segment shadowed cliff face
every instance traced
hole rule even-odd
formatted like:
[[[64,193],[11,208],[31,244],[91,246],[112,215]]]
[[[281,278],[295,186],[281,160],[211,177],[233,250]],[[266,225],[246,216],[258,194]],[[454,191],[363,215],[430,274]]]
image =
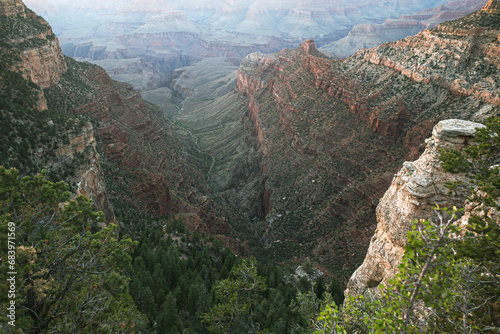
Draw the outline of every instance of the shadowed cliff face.
[[[265,192],[266,223],[263,229],[263,238],[270,251],[280,258],[290,259],[311,256],[320,263],[328,264],[333,271],[352,270],[361,261],[375,226],[375,208],[403,159],[413,161],[424,151],[423,140],[430,135],[433,126],[441,119],[456,117],[479,121],[499,113],[498,95],[499,69],[496,53],[499,45],[498,26],[494,24],[496,16],[483,11],[466,19],[470,21],[469,35],[457,30],[462,21],[444,25],[394,43],[387,43],[375,49],[360,51],[351,57],[341,61],[333,61],[322,57],[314,47],[314,41],[306,41],[296,50],[285,50],[273,55],[251,54],[243,60],[239,70],[237,87],[247,98],[248,107],[247,116],[253,123],[253,133],[260,151],[263,155],[262,165],[266,177]],[[475,15],[482,17],[478,22]]]

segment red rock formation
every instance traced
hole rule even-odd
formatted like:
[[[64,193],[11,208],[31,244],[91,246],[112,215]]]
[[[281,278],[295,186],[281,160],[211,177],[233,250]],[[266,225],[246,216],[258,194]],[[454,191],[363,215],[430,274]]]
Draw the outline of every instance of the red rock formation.
[[[159,173],[154,173],[142,171],[135,171],[131,173],[141,181],[139,182],[134,182],[132,189],[138,200],[144,203],[145,207],[141,209],[147,212],[151,212],[160,215],[164,215],[168,213],[171,207],[171,198],[168,183],[166,177]]]
[[[5,19],[12,23],[22,21],[20,31],[7,31],[9,42],[14,48],[20,59],[19,63],[14,64],[14,69],[22,74],[24,78],[40,86],[42,89],[47,88],[57,83],[67,68],[62,53],[59,43],[48,23],[25,6],[21,0],[5,0],[0,2],[0,15],[5,16]],[[38,109],[43,110],[47,109],[47,103],[44,96],[43,91],[38,91],[39,98],[38,103]],[[39,26],[35,28],[32,21],[36,21]]]
[[[313,254],[319,263],[328,263],[339,270],[348,270],[360,263],[375,226],[375,207],[391,180],[397,165],[404,159],[415,159],[423,152],[423,139],[429,136],[433,125],[440,119],[452,116],[480,120],[499,113],[497,81],[499,77],[497,32],[487,27],[474,27],[467,36],[446,32],[441,28],[399,41],[385,44],[372,50],[361,51],[346,60],[334,61],[317,54],[311,41],[304,42],[297,50],[286,50],[274,55],[253,54],[243,60],[238,73],[238,90],[247,96],[248,110],[246,115],[251,122],[256,145],[262,154],[267,178],[263,201],[267,216],[266,243],[276,254],[285,258],[298,257]],[[292,251],[281,243],[286,239],[294,244]]]
[[[488,2],[482,10],[489,13],[496,14],[500,14],[500,1],[496,0],[489,0]]]
[[[164,157],[160,153],[170,151],[166,142],[168,135],[163,129],[164,120],[160,114],[154,114],[152,109],[143,101],[139,94],[128,85],[112,81],[102,68],[96,66],[92,66],[82,73],[95,87],[100,92],[101,100],[93,100],[72,110],[73,113],[84,114],[91,116],[103,122],[98,132],[98,140],[102,145],[105,156],[131,177],[131,190],[135,197],[128,199],[139,209],[162,215],[167,213],[171,200],[167,175],[173,172],[166,168],[172,165],[162,160],[172,153],[165,153]],[[138,167],[143,171],[137,171]]]
[[[39,85],[42,89],[50,87],[57,83],[62,75],[67,70],[66,66],[59,43],[55,40],[43,46],[24,50],[21,57],[22,57],[23,76],[27,79]],[[48,30],[46,35],[40,36],[40,39],[45,39],[49,36],[53,36],[52,30]]]

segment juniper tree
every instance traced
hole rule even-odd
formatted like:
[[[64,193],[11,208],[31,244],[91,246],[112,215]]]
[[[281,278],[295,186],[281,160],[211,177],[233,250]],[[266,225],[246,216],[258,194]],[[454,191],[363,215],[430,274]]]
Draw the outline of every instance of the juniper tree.
[[[136,309],[128,292],[128,279],[122,275],[122,270],[130,264],[131,258],[129,252],[135,244],[129,239],[117,240],[117,227],[112,225],[94,233],[90,230],[103,220],[103,212],[95,212],[92,208],[90,200],[83,195],[71,200],[67,185],[62,182],[51,183],[45,178],[46,172],[32,177],[26,176],[21,179],[17,170],[0,167],[0,196],[1,248],[6,249],[5,231],[10,221],[14,223],[16,240],[16,328],[29,333],[44,333],[55,332],[78,333],[91,332],[95,333],[126,332],[143,323],[145,319]],[[2,292],[1,309],[5,310],[6,294]],[[1,280],[0,289],[5,290],[5,280]]]

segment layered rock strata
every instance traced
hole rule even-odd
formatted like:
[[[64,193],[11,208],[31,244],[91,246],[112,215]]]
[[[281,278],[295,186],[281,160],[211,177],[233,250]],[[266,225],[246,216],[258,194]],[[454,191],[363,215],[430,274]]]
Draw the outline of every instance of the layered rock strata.
[[[403,256],[407,240],[407,233],[411,228],[413,220],[437,218],[433,208],[437,205],[444,207],[463,207],[468,193],[465,189],[451,192],[445,185],[449,182],[461,181],[467,183],[467,179],[464,175],[447,173],[443,171],[439,158],[441,149],[452,149],[461,150],[469,145],[476,129],[484,127],[481,123],[452,119],[439,122],[433,129],[432,137],[426,140],[426,149],[419,159],[413,162],[404,162],[401,169],[395,176],[391,185],[382,198],[377,207],[377,228],[371,240],[367,254],[363,263],[352,275],[347,286],[346,295],[354,295],[369,294],[376,295],[380,293],[379,284],[387,285],[387,280],[394,277],[398,270],[398,266]]]
[[[104,213],[105,217],[105,224],[113,223],[117,223],[113,209],[109,201],[104,177],[104,173],[100,164],[100,157],[97,151],[93,125],[89,123],[83,127],[79,134],[69,137],[69,144],[63,146],[56,151],[57,160],[48,164],[48,170],[61,168],[58,166],[68,161],[72,161],[77,159],[77,155],[81,155],[83,163],[79,166],[76,175],[69,180],[66,180],[76,184],[76,195],[86,195],[92,200],[96,208]]]
[[[485,7],[483,9],[484,11],[495,14],[500,14],[500,1],[496,0],[489,0]]]
[[[373,48],[384,43],[398,40],[415,34],[425,29],[436,28],[440,23],[461,18],[471,13],[480,9],[486,2],[486,0],[471,0],[469,1],[451,1],[445,4],[441,4],[434,8],[430,8],[413,14],[403,15],[396,19],[388,18],[382,23],[369,23],[359,24],[353,27],[351,31],[345,37],[322,46],[320,50],[334,57],[343,58],[350,56],[360,49],[364,49]]]
[[[496,14],[480,11],[467,17],[397,42],[387,43],[374,49],[360,51],[347,59],[336,61],[327,58],[317,51],[312,41],[307,41],[295,50],[285,49],[273,55],[251,54],[243,60],[239,69],[237,86],[248,106],[247,117],[251,122],[255,147],[262,156],[262,172],[265,177],[261,201],[266,214],[262,239],[274,256],[298,259],[307,253],[311,260],[329,264],[332,271],[344,273],[357,267],[356,262],[361,262],[376,225],[375,207],[391,182],[392,176],[402,161],[417,159],[425,149],[424,141],[431,133],[433,126],[442,119],[456,118],[479,121],[500,113],[498,81],[500,73],[498,59],[495,55],[499,44]]]
[[[40,86],[42,89],[47,88],[57,83],[67,68],[64,61],[60,45],[51,28],[45,20],[27,8],[21,0],[6,0],[0,2],[1,23],[4,27],[4,36],[10,47],[14,48],[20,59],[14,66],[16,70],[22,74],[24,78]],[[41,110],[47,109],[46,101],[41,90],[39,96],[38,108]]]
[[[47,109],[47,100],[43,90],[57,85],[68,69],[58,41],[48,23],[25,6],[21,0],[2,0],[0,4],[0,18],[2,26],[2,38],[5,38],[2,51],[9,55],[8,59],[14,59],[11,64],[11,70],[19,73],[27,80],[34,84],[30,86],[38,95],[38,99],[35,103],[40,111]],[[105,223],[116,223],[114,212],[108,199],[104,177],[100,164],[99,154],[97,153],[94,129],[90,123],[82,121],[83,126],[74,126],[59,134],[55,128],[61,128],[61,123],[56,126],[51,119],[47,124],[50,131],[49,135],[42,133],[42,137],[52,139],[48,146],[45,138],[43,148],[39,147],[31,159],[37,163],[42,163],[49,173],[67,175],[65,181],[75,186],[72,190],[79,194],[88,195],[94,202],[97,209],[105,212]],[[23,124],[32,123],[29,118],[23,120],[20,114],[10,116]],[[37,110],[27,110],[26,113],[37,113]],[[67,141],[62,141],[63,137],[67,137]],[[13,55],[18,57],[9,58]]]

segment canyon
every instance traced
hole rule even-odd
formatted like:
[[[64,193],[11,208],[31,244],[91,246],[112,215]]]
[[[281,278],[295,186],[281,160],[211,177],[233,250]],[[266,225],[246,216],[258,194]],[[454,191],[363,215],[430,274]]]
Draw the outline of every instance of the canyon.
[[[2,118],[10,137],[2,137],[2,145],[7,156],[2,159],[2,165],[19,168],[22,173],[40,172],[43,167],[52,180],[66,180],[73,195],[84,194],[93,199],[96,208],[105,213],[105,223],[118,222],[123,227],[138,217],[171,217],[167,219],[181,219],[194,230],[210,232],[236,253],[248,253],[245,243],[239,241],[227,220],[240,220],[238,214],[206,197],[211,188],[203,184],[206,172],[198,168],[186,149],[172,132],[171,125],[161,109],[144,101],[132,86],[112,80],[103,68],[87,63],[82,63],[63,56],[58,41],[47,22],[30,10],[20,0],[2,1],[2,41],[9,41],[2,50],[2,70],[12,75],[2,78],[2,92],[12,92],[2,98]],[[23,94],[30,98],[23,100],[10,97]],[[19,104],[26,111],[18,112]]]
[[[337,57],[350,55],[359,48],[373,47],[384,42],[391,41],[411,35],[423,29],[434,27],[440,22],[461,17],[483,6],[487,0],[449,1],[357,1],[346,3],[341,1],[321,2],[314,1],[270,2],[257,1],[241,2],[218,1],[209,3],[194,1],[148,1],[140,4],[132,1],[122,1],[118,6],[110,1],[71,3],[73,2],[27,0],[26,4],[51,23],[59,38],[65,55],[81,60],[90,61],[105,67],[113,79],[124,80],[141,91],[153,90],[164,86],[175,69],[208,57],[224,57],[236,65],[251,52],[275,53],[286,47],[295,48],[305,39],[314,38],[318,46],[325,45],[320,50]],[[122,75],[125,60],[127,75]]]
[[[411,14],[406,14],[396,18],[390,18],[381,23],[366,23],[355,25],[346,36],[340,39],[321,46],[320,50],[333,57],[340,58],[344,58],[353,54],[360,49],[370,49],[386,42],[392,42],[415,34],[422,30],[436,28],[441,22],[456,20],[480,9],[485,5],[486,1],[449,1],[451,2]]]
[[[327,58],[317,50],[313,40],[304,41],[296,50],[285,49],[275,54],[253,53],[243,59],[237,72],[236,85],[238,92],[222,90],[220,95],[204,89],[207,82],[223,86],[232,78],[207,80],[208,66],[202,62],[177,70],[170,88],[185,98],[179,113],[172,118],[200,135],[199,143],[205,151],[216,157],[213,172],[222,171],[229,182],[215,184],[216,174],[210,184],[218,191],[229,195],[227,200],[239,207],[252,219],[255,233],[260,236],[265,255],[299,265],[306,257],[327,272],[343,278],[363,259],[376,225],[375,213],[378,202],[391,183],[393,176],[403,162],[417,159],[425,150],[424,140],[429,137],[435,124],[446,118],[459,118],[482,122],[489,116],[498,115],[498,64],[494,55],[498,41],[498,25],[488,25],[484,10],[465,18],[393,43],[387,43],[371,50],[361,50],[348,59],[335,61]],[[228,145],[237,146],[236,138],[243,138],[232,164],[220,160]],[[230,130],[215,130],[221,124],[215,114],[226,115],[229,109],[232,120],[240,119],[240,124],[233,123]],[[461,26],[470,21],[472,34],[459,33],[454,27]],[[251,210],[247,204],[248,194],[259,203]],[[217,131],[226,131],[227,141],[216,135]],[[247,187],[231,179],[228,175],[237,176]],[[231,109],[224,107],[230,101]]]
[[[2,1],[2,24],[15,24],[16,20],[34,29],[13,42],[13,53],[22,56],[13,68],[37,86],[32,88],[37,95],[36,110],[58,111],[64,119],[71,116],[72,132],[66,132],[70,144],[55,144],[64,133],[55,134],[50,145],[29,148],[34,160],[55,176],[68,179],[74,192],[88,193],[109,222],[118,220],[124,229],[140,219],[158,223],[165,219],[181,219],[190,230],[212,234],[239,255],[253,254],[285,264],[298,265],[308,260],[328,276],[334,277],[345,284],[353,271],[362,263],[376,227],[376,208],[403,162],[415,160],[425,151],[424,139],[429,137],[435,124],[444,119],[457,118],[480,122],[499,113],[499,34],[498,15],[491,1],[486,9],[407,38],[368,50],[361,50],[343,60],[330,59],[317,49],[315,40],[307,39],[296,48],[297,39],[270,37],[254,40],[255,44],[234,47],[218,42],[200,42],[195,25],[182,13],[141,13],[148,21],[116,25],[113,41],[123,43],[100,48],[88,43],[84,34],[80,41],[60,47],[48,24],[17,0]],[[142,89],[140,93],[130,85],[112,80],[103,68],[62,56],[61,50],[99,62],[110,72],[132,81]],[[65,176],[65,161],[75,166],[72,176]],[[176,47],[189,47],[179,51],[172,59],[168,45]],[[157,107],[141,99],[142,94],[161,106]],[[46,150],[53,150],[55,158],[42,156]],[[136,72],[138,68],[147,77],[144,82]],[[152,58],[143,57],[137,50],[145,50]],[[121,58],[115,63],[108,61],[110,57]],[[35,122],[19,118],[21,124]]]
[[[375,207],[392,180],[393,174],[404,160],[411,161],[417,159],[424,150],[424,139],[429,137],[434,124],[443,119],[454,118],[483,121],[489,116],[498,115],[498,58],[495,54],[498,43],[498,23],[487,23],[498,18],[480,10],[463,19],[443,24],[436,28],[396,42],[384,44],[371,50],[361,50],[346,60],[334,61],[325,58],[315,47],[314,41],[308,40],[295,50],[285,50],[273,55],[253,54],[243,60],[239,69],[237,87],[246,97],[249,108],[247,114],[252,121],[257,145],[263,157],[262,164],[266,180],[264,187],[267,221],[262,233],[268,246],[275,254],[285,254],[299,258],[305,254],[319,263],[328,263],[332,271],[339,272],[364,256],[365,249],[362,245],[373,235],[375,224]],[[471,25],[467,36],[453,27]]]

